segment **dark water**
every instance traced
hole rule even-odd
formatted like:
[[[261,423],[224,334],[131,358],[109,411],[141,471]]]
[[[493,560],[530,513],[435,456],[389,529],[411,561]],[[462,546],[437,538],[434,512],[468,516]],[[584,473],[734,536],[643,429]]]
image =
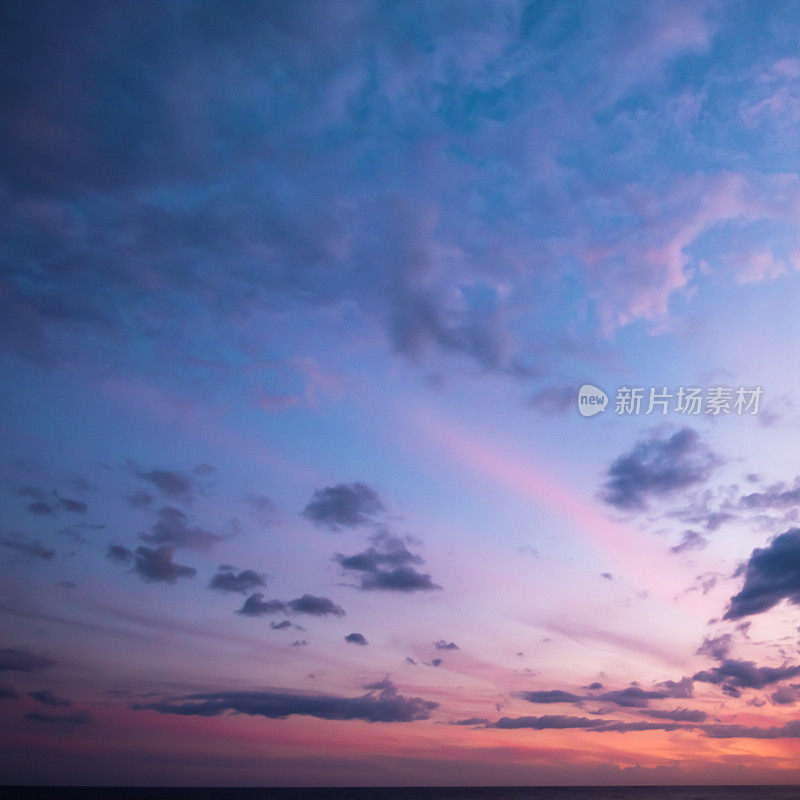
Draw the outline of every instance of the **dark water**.
[[[420,788],[356,788],[270,789],[231,789],[117,788],[0,787],[0,800],[46,800],[143,800],[751,800],[800,800],[800,787],[733,786],[729,787],[482,787]]]

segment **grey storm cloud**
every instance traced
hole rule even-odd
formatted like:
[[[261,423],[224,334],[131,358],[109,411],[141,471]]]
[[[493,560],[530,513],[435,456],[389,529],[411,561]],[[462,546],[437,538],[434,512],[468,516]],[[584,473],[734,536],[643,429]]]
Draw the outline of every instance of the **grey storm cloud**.
[[[368,642],[362,633],[355,632],[347,635],[343,638],[346,642],[362,646],[368,645]]]
[[[629,452],[616,459],[609,468],[602,494],[604,501],[622,510],[641,510],[646,508],[649,499],[670,494],[679,489],[684,489],[705,482],[721,460],[701,441],[699,434],[687,426],[669,436],[663,437],[656,436],[640,442]]]
[[[21,538],[16,538],[0,536],[0,546],[10,549],[30,558],[36,558],[44,560],[52,560],[55,555],[55,551],[46,547],[38,541],[31,542]]]
[[[311,500],[302,512],[302,516],[319,526],[335,531],[344,528],[353,528],[373,521],[373,517],[384,510],[384,506],[378,494],[367,485],[358,482],[350,484],[343,483],[316,490]]]
[[[177,508],[166,506],[159,509],[158,518],[150,533],[140,534],[139,538],[149,544],[158,545],[169,545],[176,547],[206,551],[210,549],[225,537],[200,527],[188,525],[188,516]]]
[[[172,546],[164,545],[153,549],[143,546],[137,547],[134,556],[134,571],[148,582],[158,582],[175,583],[178,578],[190,578],[195,576],[197,570],[191,567],[179,564],[173,561],[174,550]]]
[[[737,690],[725,692],[733,696],[739,696],[738,689],[762,689],[769,685],[783,681],[800,675],[800,666],[762,667],[755,666],[755,662],[731,659],[723,659],[718,666],[697,673],[693,676],[693,680],[722,686],[723,690]]]
[[[57,696],[48,690],[40,690],[27,693],[29,697],[46,706],[54,708],[59,707],[72,707],[72,702],[66,699]]]
[[[172,470],[155,469],[148,471],[136,471],[137,475],[144,480],[149,482],[165,495],[178,499],[189,499],[194,489],[194,482],[191,476],[183,472]]]
[[[360,719],[369,722],[407,722],[429,719],[431,711],[438,707],[438,703],[417,697],[406,697],[399,694],[395,686],[389,682],[382,682],[361,696],[352,698],[327,695],[310,695],[280,692],[241,691],[237,692],[198,693],[156,702],[132,704],[134,710],[152,710],[167,714],[211,717],[230,711],[237,713],[276,719],[283,719],[296,714],[331,720],[345,720]]]
[[[265,586],[265,581],[264,576],[251,569],[242,570],[237,574],[235,570],[226,570],[220,569],[212,578],[208,586],[219,591],[246,593],[259,586]]]
[[[372,544],[367,550],[348,556],[338,553],[333,558],[346,570],[356,573],[360,576],[360,588],[365,591],[380,590],[406,592],[436,590],[442,588],[434,583],[430,575],[419,571],[411,564],[418,565],[424,563],[422,557],[411,552],[407,546],[407,541],[383,531],[369,537]]]
[[[453,642],[448,642],[443,639],[439,639],[435,644],[436,650],[459,650],[460,648]]]
[[[0,650],[0,672],[7,671],[16,671],[30,673],[34,673],[39,672],[54,666],[56,662],[49,657],[39,654],[33,653],[27,650],[19,648],[4,648]]]
[[[341,607],[328,598],[306,594],[287,602],[275,599],[271,600],[263,600],[263,593],[257,592],[249,596],[238,613],[249,616],[258,616],[282,612],[304,614],[315,616],[344,616],[345,612]]]
[[[767,547],[753,549],[744,570],[745,580],[741,591],[732,597],[724,618],[728,620],[733,620],[767,611],[785,599],[796,605],[800,605],[800,528],[793,528],[775,537]]]

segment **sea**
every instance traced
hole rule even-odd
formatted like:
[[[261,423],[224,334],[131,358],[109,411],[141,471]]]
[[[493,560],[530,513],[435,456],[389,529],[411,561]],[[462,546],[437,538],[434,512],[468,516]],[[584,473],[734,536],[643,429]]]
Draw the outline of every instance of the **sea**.
[[[800,786],[777,786],[615,787],[449,787],[377,788],[137,788],[102,787],[81,788],[67,787],[0,787],[0,800],[144,800],[800,800]]]

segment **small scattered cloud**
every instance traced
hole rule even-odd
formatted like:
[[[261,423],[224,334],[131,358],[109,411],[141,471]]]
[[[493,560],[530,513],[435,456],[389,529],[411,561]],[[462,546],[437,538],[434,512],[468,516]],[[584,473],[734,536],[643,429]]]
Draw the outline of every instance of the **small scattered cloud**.
[[[670,552],[677,554],[685,552],[704,549],[708,545],[708,540],[696,531],[688,530],[684,532],[680,543],[671,547]]]
[[[616,459],[609,469],[602,495],[605,502],[621,510],[644,510],[651,498],[668,495],[679,489],[685,489],[705,482],[721,461],[702,441],[698,433],[687,426],[671,435],[662,437],[657,435],[640,442],[629,452]]]
[[[301,614],[306,614],[314,616],[344,616],[345,612],[341,607],[328,598],[305,594],[301,597],[288,602],[287,606],[290,611]]]
[[[165,506],[158,511],[158,519],[150,533],[140,534],[139,538],[149,544],[158,545],[169,545],[175,548],[182,548],[206,551],[210,549],[225,537],[197,526],[191,526],[185,513],[173,507]]]
[[[451,651],[461,649],[453,642],[448,642],[443,639],[439,639],[435,644],[435,648],[438,650],[451,650]]]
[[[283,612],[287,609],[285,605],[281,600],[264,600],[262,592],[255,592],[246,599],[242,607],[236,612],[248,616],[262,616],[266,614],[273,614]]]
[[[136,475],[154,486],[163,494],[169,497],[182,500],[190,500],[194,489],[194,482],[190,475],[180,471],[172,470],[155,469],[148,471],[142,471],[136,470]]]
[[[31,542],[19,537],[12,537],[0,536],[0,545],[29,558],[35,558],[43,560],[52,560],[55,555],[55,550],[46,547],[38,541]]]
[[[237,574],[235,570],[231,569],[221,569],[212,577],[208,587],[221,591],[230,592],[247,593],[259,586],[265,586],[265,581],[264,576],[251,569],[242,570]]]
[[[384,505],[377,493],[367,485],[359,482],[350,484],[343,483],[316,490],[311,500],[302,512],[302,516],[319,526],[335,531],[345,528],[352,528],[374,522],[374,516],[385,510]]]
[[[48,707],[56,708],[57,707],[72,707],[72,702],[66,699],[57,696],[48,690],[40,690],[38,691],[29,692],[27,696]]]
[[[163,582],[173,584],[180,578],[190,578],[196,576],[196,569],[191,567],[179,564],[173,561],[174,547],[166,545],[155,548],[151,548],[143,546],[137,547],[134,556],[134,570],[147,582]]]
[[[360,633],[355,632],[345,636],[344,639],[346,642],[358,645],[364,646],[368,645],[367,639]]]

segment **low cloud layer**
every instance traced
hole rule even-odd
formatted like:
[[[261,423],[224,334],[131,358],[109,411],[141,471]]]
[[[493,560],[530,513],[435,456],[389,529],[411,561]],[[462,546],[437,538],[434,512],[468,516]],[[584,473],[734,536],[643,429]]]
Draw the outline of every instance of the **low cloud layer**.
[[[364,687],[370,690],[366,694],[354,698],[326,695],[311,695],[277,692],[238,692],[198,693],[167,700],[131,705],[136,710],[152,710],[167,714],[210,717],[229,711],[236,713],[278,719],[283,719],[297,714],[331,720],[347,720],[360,719],[369,722],[408,722],[428,719],[432,710],[438,707],[438,703],[415,697],[406,697],[399,694],[395,686],[389,680]]]

